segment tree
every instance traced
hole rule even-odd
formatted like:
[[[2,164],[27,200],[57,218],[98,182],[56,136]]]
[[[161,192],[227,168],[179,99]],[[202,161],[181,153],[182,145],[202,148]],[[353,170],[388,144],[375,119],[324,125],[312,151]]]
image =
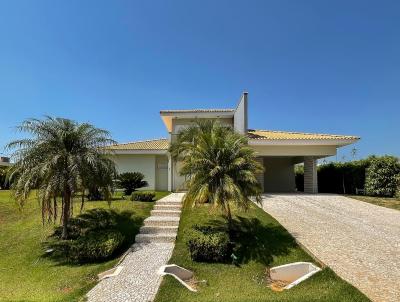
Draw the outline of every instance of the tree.
[[[32,191],[36,189],[42,212],[42,222],[47,218],[49,222],[57,219],[58,202],[61,198],[61,207],[62,239],[68,238],[67,225],[73,209],[73,198],[79,190],[84,191],[85,186],[92,185],[94,179],[109,200],[111,198],[112,188],[112,183],[115,173],[115,165],[106,155],[105,147],[114,143],[108,132],[86,123],[80,124],[68,119],[48,117],[42,120],[36,119],[27,119],[16,130],[30,134],[30,137],[14,141],[8,144],[7,148],[13,150],[13,156],[15,163],[12,167],[9,177],[11,181],[15,199],[23,206]]]
[[[124,194],[127,195],[131,195],[133,191],[137,190],[136,189],[148,186],[148,182],[143,180],[145,176],[142,173],[138,172],[124,172],[126,173],[122,173],[118,176],[117,181],[118,187],[124,189]]]
[[[218,122],[208,120],[199,122],[179,132],[176,141],[172,143],[169,150],[172,157],[182,163],[180,174],[187,177],[186,185],[188,190],[183,201],[195,204],[209,202],[221,209],[228,222],[228,228],[232,231],[232,223],[231,204],[241,209],[247,210],[252,202],[251,196],[259,203],[261,199],[261,187],[256,177],[256,173],[263,173],[263,166],[256,161],[254,152],[248,145],[247,137],[236,132],[230,127],[222,125]]]
[[[384,156],[380,157],[371,157],[371,162],[369,166],[366,170],[365,190],[368,195],[377,196],[382,196],[393,197],[398,189],[399,185],[400,177],[400,164],[399,159],[393,156]]]

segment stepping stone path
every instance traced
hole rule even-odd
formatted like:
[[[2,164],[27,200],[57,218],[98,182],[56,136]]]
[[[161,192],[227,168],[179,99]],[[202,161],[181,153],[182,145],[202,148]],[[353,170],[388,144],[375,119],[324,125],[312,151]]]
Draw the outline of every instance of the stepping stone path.
[[[173,193],[157,201],[151,213],[150,217],[144,220],[144,225],[140,228],[140,233],[136,236],[135,243],[120,264],[123,268],[119,275],[100,281],[87,295],[89,302],[117,301],[120,302],[130,301],[141,302],[148,302],[153,301],[160,285],[162,278],[157,272],[160,267],[166,264],[171,257],[178,229],[184,193]]]

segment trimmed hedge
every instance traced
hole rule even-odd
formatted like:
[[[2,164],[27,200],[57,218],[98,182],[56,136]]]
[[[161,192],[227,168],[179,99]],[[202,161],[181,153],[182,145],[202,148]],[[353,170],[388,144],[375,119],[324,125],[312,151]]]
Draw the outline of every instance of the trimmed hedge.
[[[209,226],[202,226],[194,225],[191,230],[187,231],[187,238],[186,243],[192,260],[199,262],[226,262],[229,256],[229,253],[231,249],[231,246],[228,234],[225,232],[215,230]]]
[[[333,163],[322,165],[318,167],[318,184],[319,192],[324,193],[356,194],[356,188],[360,189],[364,188],[365,184],[365,172],[370,163],[370,158],[365,160],[355,161],[343,163]]]
[[[323,193],[350,194],[356,194],[356,188],[361,189],[365,188],[368,195],[393,196],[396,190],[396,174],[400,176],[400,172],[396,172],[395,163],[400,164],[397,158],[389,156],[378,157],[371,156],[366,159],[342,163],[329,163],[318,166],[318,192]],[[298,191],[304,191],[304,170],[302,166],[297,166],[295,170],[295,175],[296,187]],[[377,167],[374,173],[370,172],[371,176],[371,181],[367,180],[369,168],[373,162]]]
[[[365,171],[369,164],[369,160],[360,160],[362,161],[357,161],[342,163],[331,163],[318,166],[318,192],[323,193],[352,194],[356,194],[356,188],[360,189],[364,188],[365,178]],[[304,191],[304,172],[303,167],[297,167],[295,173],[295,177],[296,187],[298,191]]]
[[[51,256],[71,262],[93,262],[110,258],[125,242],[125,237],[123,233],[120,229],[119,221],[124,216],[111,210],[99,209],[93,209],[83,214],[79,215],[75,218],[71,218],[68,224],[68,238],[65,240],[61,239],[62,227],[56,227],[54,233],[50,236],[49,241],[45,243],[46,248],[50,248],[54,250]]]
[[[134,192],[133,194],[132,192],[131,199],[133,201],[141,201],[152,202],[155,197],[155,193],[149,192]]]
[[[124,236],[119,231],[110,229],[111,230],[103,230],[99,233],[95,232],[91,232],[79,237],[75,240],[61,240],[54,243],[52,247],[58,255],[64,257],[72,262],[91,262],[106,259],[113,255],[116,250],[121,246],[124,240]]]

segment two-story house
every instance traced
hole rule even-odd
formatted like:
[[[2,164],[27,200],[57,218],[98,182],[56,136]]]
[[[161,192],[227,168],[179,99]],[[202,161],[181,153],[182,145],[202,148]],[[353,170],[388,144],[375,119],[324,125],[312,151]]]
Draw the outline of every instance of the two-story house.
[[[265,166],[265,173],[257,176],[265,192],[296,192],[294,165],[304,162],[304,191],[308,193],[318,193],[317,172],[317,160],[329,156],[336,155],[337,148],[356,142],[360,137],[353,136],[292,132],[248,129],[248,92],[243,92],[236,109],[204,109],[182,110],[161,110],[160,115],[168,133],[167,138],[139,141],[114,145],[109,148],[113,151],[112,156],[120,173],[137,171],[144,174],[149,184],[148,189],[176,191],[184,190],[184,179],[179,173],[179,163],[174,162],[168,154],[168,148],[170,143],[181,129],[199,119],[216,119],[225,124],[230,125],[237,131],[248,136],[250,146],[255,150],[259,161]]]

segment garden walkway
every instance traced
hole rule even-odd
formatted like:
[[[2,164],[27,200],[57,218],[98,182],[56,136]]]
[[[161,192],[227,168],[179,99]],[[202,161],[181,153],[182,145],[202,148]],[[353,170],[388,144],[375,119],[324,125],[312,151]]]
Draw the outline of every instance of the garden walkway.
[[[100,281],[87,295],[89,302],[107,302],[111,301],[120,302],[130,301],[139,302],[146,302],[153,301],[160,285],[162,277],[157,272],[159,268],[167,263],[171,256],[173,250],[178,228],[181,210],[181,203],[184,193],[173,193],[157,201],[150,217],[145,220],[140,232],[136,237],[135,243],[129,252],[119,265],[123,267],[121,272],[116,276]]]
[[[373,301],[400,301],[400,211],[385,208],[338,195],[320,194],[315,195],[301,194],[266,194],[263,198],[262,208],[280,222],[300,243],[320,260],[331,268],[341,277],[358,288]]]

